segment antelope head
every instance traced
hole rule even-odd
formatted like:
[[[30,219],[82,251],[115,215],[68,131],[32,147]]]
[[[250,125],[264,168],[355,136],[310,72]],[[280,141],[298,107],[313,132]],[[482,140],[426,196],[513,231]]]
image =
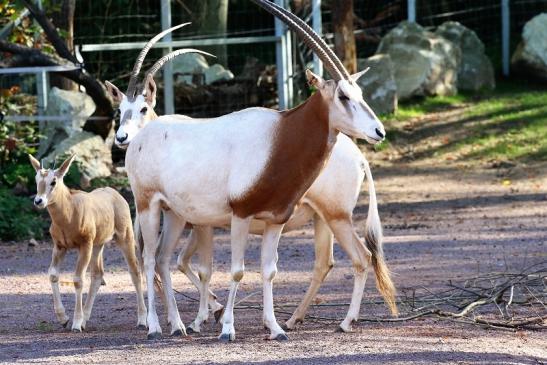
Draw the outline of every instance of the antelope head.
[[[29,154],[29,158],[32,165],[36,172],[36,177],[35,177],[37,188],[37,193],[34,199],[34,205],[41,209],[45,208],[48,204],[52,202],[52,197],[55,193],[57,187],[63,184],[63,178],[69,170],[70,166],[75,158],[75,154],[66,159],[58,169],[44,169],[39,161],[31,155]]]
[[[145,74],[143,83],[137,84],[138,76],[144,60],[148,52],[158,40],[168,33],[191,23],[185,23],[165,30],[154,37],[146,44],[137,58],[130,76],[130,80],[127,88],[126,93],[121,92],[116,86],[108,81],[105,82],[108,92],[114,102],[119,104],[120,125],[116,133],[115,144],[121,148],[126,148],[139,131],[151,120],[157,118],[154,108],[156,103],[156,85],[154,81],[154,76],[157,72],[165,63],[178,56],[188,53],[200,53],[206,55],[213,56],[208,53],[194,49],[182,49],[172,52],[158,60]]]
[[[324,99],[329,107],[329,117],[330,125],[337,130],[350,136],[363,139],[372,144],[380,143],[385,137],[385,131],[384,126],[363,98],[361,90],[356,81],[369,69],[350,75],[338,58],[318,34],[301,19],[295,15],[272,2],[265,0],[251,0],[281,20],[303,40],[318,56],[323,62],[326,69],[332,77],[332,80],[326,80],[307,69],[306,74],[308,83],[316,89]]]

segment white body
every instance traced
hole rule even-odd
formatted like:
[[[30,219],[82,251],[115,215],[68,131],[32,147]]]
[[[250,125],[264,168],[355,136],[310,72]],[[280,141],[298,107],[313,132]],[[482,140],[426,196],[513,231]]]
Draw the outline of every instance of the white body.
[[[366,171],[370,174],[368,163],[359,149],[348,136],[339,134],[331,155],[324,169],[303,197],[302,202],[285,225],[283,232],[299,229],[314,218],[315,238],[315,262],[312,279],[308,290],[301,303],[292,316],[285,324],[285,329],[294,329],[297,323],[302,322],[309,306],[326,276],[334,264],[333,253],[333,233],[337,240],[348,255],[355,270],[354,288],[351,303],[346,317],[340,325],[340,329],[345,332],[351,331],[351,323],[358,318],[359,310],[365,284],[369,262],[361,239],[354,239],[356,230],[352,222],[352,213],[356,205]],[[179,269],[193,282],[200,291],[200,310],[196,318],[188,328],[193,332],[200,332],[201,324],[209,319],[209,306],[217,318],[224,308],[216,300],[216,296],[208,290],[212,269],[213,230],[210,226],[194,227],[187,246],[177,259]],[[252,220],[250,231],[255,234],[262,234],[265,224],[258,220]],[[197,276],[190,266],[191,258],[195,253],[199,254],[200,261]],[[369,190],[374,202],[375,197],[374,185],[370,176]],[[377,215],[377,209],[373,208],[373,215]],[[229,219],[222,226],[229,226]],[[164,224],[164,230],[170,228]]]

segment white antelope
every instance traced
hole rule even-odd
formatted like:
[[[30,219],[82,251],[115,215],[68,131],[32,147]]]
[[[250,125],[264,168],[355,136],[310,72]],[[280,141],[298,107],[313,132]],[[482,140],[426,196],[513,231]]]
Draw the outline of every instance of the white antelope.
[[[78,257],[73,280],[75,291],[75,306],[72,326],[72,330],[80,332],[84,330],[90,317],[94,301],[103,279],[103,249],[105,243],[114,240],[122,252],[128,265],[131,278],[137,293],[138,320],[137,327],[145,330],[147,314],[141,286],[142,280],[135,251],[135,243],[129,206],[123,197],[112,188],[100,188],[89,193],[76,190],[69,190],[64,184],[63,179],[74,159],[74,155],[63,162],[60,168],[54,170],[42,168],[39,161],[29,154],[30,161],[36,172],[37,193],[34,202],[35,206],[42,209],[47,208],[51,221],[50,232],[53,242],[52,260],[48,272],[52,288],[55,314],[62,325],[66,326],[69,320],[62,303],[59,288],[59,278],[60,266],[68,249],[78,249]],[[82,308],[82,293],[86,270],[91,263],[91,281],[85,304]]]
[[[172,334],[185,332],[174,298],[169,271],[169,259],[186,223],[207,226],[225,225],[230,221],[232,256],[232,282],[225,312],[222,318],[222,332],[219,338],[226,341],[235,339],[233,311],[236,292],[244,271],[244,254],[252,219],[263,221],[264,225],[261,261],[264,291],[264,325],[270,329],[270,339],[284,340],[288,337],[276,321],[273,309],[272,283],[277,271],[277,244],[284,225],[293,213],[295,207],[324,167],[340,132],[364,139],[373,144],[383,141],[385,132],[382,124],[364,101],[360,90],[355,81],[363,72],[351,76],[325,43],[301,20],[289,12],[266,1],[253,1],[283,20],[316,51],[335,80],[327,81],[307,70],[308,81],[318,91],[298,108],[283,112],[260,108],[251,108],[216,118],[199,120],[199,123],[177,118],[164,117],[142,129],[133,139],[127,150],[126,165],[129,179],[135,198],[144,244],[144,266],[147,278],[149,338],[155,338],[161,335],[155,304],[153,281],[157,249],[158,268],[163,282]],[[131,106],[132,113],[145,110],[155,91],[149,76],[142,87],[136,88],[136,78],[147,50],[146,45],[135,65],[126,95],[116,89],[115,94],[121,106]],[[170,224],[160,244],[158,235],[161,210]],[[133,117],[123,117],[117,135],[118,139],[125,137],[124,125]],[[375,243],[378,232],[367,233]],[[362,252],[371,257],[370,251],[362,244]]]
[[[339,134],[331,155],[324,169],[305,194],[300,204],[284,227],[283,232],[299,229],[313,217],[315,232],[315,262],[312,279],[307,293],[290,319],[285,323],[284,328],[288,330],[294,329],[297,323],[302,322],[309,306],[326,276],[333,266],[333,234],[350,258],[355,272],[352,300],[346,317],[339,327],[344,332],[351,331],[351,322],[357,319],[365,284],[369,257],[363,249],[363,240],[358,237],[352,221],[352,213],[355,207],[363,179],[367,176],[369,192],[369,211],[365,231],[376,232],[377,243],[365,239],[365,244],[372,253],[372,260],[377,279],[377,286],[388,304],[393,314],[397,313],[394,297],[395,291],[383,258],[381,227],[377,206],[374,184],[368,163],[357,146],[345,135]],[[188,332],[200,332],[201,324],[208,320],[210,306],[217,319],[224,307],[216,301],[216,296],[208,289],[212,271],[213,230],[211,226],[194,226],[189,242],[177,260],[179,270],[183,272],[200,291],[200,308],[197,317],[187,328]],[[128,136],[116,141],[121,147],[127,146],[141,129],[157,117],[153,109],[156,101],[156,94],[152,92],[152,98],[147,103],[146,113],[127,121],[124,126],[133,132]],[[152,85],[151,90],[157,90],[153,78],[156,72],[167,62],[178,55],[193,51],[191,50],[178,50],[160,58],[147,73]],[[249,231],[254,234],[262,234],[264,227],[261,221],[253,220]],[[200,260],[197,275],[190,266],[191,257],[197,252]],[[114,98],[117,89],[112,84],[107,83],[109,91]],[[188,118],[182,115],[167,115],[161,119]],[[164,222],[163,230],[169,230],[168,222]],[[138,229],[135,229],[136,239],[140,240]],[[121,108],[120,115],[124,114],[125,110]]]

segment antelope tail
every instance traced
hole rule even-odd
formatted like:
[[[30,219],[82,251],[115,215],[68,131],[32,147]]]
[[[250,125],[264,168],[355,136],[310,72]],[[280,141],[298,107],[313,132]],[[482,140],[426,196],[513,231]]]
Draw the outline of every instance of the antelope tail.
[[[395,297],[396,293],[395,287],[391,279],[389,270],[384,259],[383,246],[383,236],[381,223],[379,215],[376,195],[374,183],[368,161],[365,160],[364,165],[365,173],[367,180],[369,195],[369,203],[368,216],[366,221],[365,234],[365,242],[366,246],[372,254],[371,260],[375,273],[377,287],[393,316],[398,316],[398,310]]]

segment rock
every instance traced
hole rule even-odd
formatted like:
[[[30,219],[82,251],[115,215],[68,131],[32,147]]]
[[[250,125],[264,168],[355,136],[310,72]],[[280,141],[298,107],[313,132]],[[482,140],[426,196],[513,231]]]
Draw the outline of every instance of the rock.
[[[523,30],[521,41],[514,53],[511,61],[513,70],[517,73],[524,74],[529,76],[547,81],[547,13],[543,13],[536,16],[526,23]]]
[[[457,74],[461,56],[459,48],[444,38],[426,30],[417,24],[404,21],[386,35],[381,41],[376,53],[386,53],[390,55],[394,66],[394,73],[399,101],[417,95],[451,95],[457,93]]]
[[[394,76],[393,64],[391,58],[388,54],[378,54],[366,59],[358,59],[358,70],[360,71],[370,67],[370,70],[358,79],[357,83],[361,88],[363,92],[363,98],[376,114],[384,114],[396,112],[398,102],[397,91],[397,87]]]
[[[218,81],[226,81],[230,80],[234,78],[234,76],[232,72],[226,69],[220,64],[215,64],[205,70],[205,78],[206,84],[211,84]]]
[[[29,248],[30,247],[34,247],[38,246],[38,242],[35,240],[37,239],[31,238],[28,243]]]
[[[68,91],[53,87],[49,93],[48,104],[45,114],[50,116],[61,117],[68,117],[69,121],[49,121],[40,123],[40,133],[45,137],[41,139],[37,155],[42,156],[46,155],[58,144],[63,140],[81,131],[85,122],[94,112],[96,107],[91,97],[84,93],[76,91]]]
[[[485,53],[484,45],[475,32],[464,26],[458,22],[448,21],[438,27],[435,33],[449,40],[459,47],[461,52],[461,61],[458,70],[458,78],[457,85],[458,89],[476,91],[483,89],[494,89],[495,85],[494,70],[491,62]]]
[[[226,69],[221,64],[216,64],[209,66],[205,57],[200,54],[192,53],[173,59],[173,71],[176,77],[176,82],[180,83],[195,84],[210,84],[219,81],[231,80],[235,77],[232,72]]]
[[[77,155],[75,162],[77,163],[81,176],[81,186],[86,187],[92,179],[99,177],[106,177],[111,175],[112,161],[111,150],[100,136],[85,131],[81,131],[73,134],[72,136],[62,141],[55,149],[52,153],[45,158],[46,163],[52,163],[56,158],[57,164],[61,163],[64,159],[73,154]]]

